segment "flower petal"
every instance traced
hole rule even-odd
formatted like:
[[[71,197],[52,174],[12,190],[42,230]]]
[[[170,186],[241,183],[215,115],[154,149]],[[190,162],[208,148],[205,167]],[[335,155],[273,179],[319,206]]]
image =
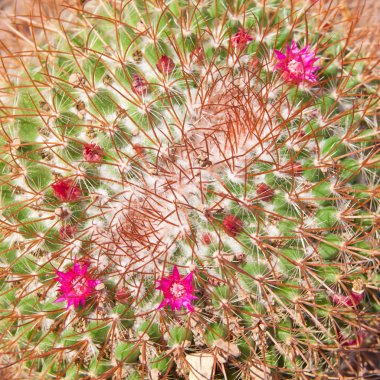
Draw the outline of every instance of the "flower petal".
[[[180,276],[178,268],[176,265],[174,265],[172,273],[173,279],[175,281],[180,281]]]

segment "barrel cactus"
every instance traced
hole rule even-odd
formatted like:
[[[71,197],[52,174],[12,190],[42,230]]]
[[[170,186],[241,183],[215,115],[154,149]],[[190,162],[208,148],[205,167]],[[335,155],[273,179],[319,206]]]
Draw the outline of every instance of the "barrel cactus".
[[[4,76],[1,93],[1,164],[0,346],[2,367],[17,367],[26,379],[194,379],[319,378],[338,375],[347,355],[375,342],[379,308],[378,281],[379,176],[378,82],[362,52],[351,46],[343,31],[334,26],[335,20],[315,16],[324,10],[320,1],[257,0],[241,1],[91,0],[63,12],[59,19],[48,22],[34,36],[33,48],[16,56],[20,68]],[[200,365],[192,364],[198,356]]]

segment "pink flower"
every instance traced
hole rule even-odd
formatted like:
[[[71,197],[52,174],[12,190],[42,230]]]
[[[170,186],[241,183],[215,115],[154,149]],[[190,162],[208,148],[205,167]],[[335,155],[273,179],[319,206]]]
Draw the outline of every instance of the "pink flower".
[[[310,46],[308,45],[300,50],[295,42],[292,41],[291,45],[286,48],[286,55],[277,50],[274,51],[279,61],[275,68],[282,73],[282,77],[285,81],[300,84],[298,83],[304,82],[315,83],[317,82],[317,78],[314,72],[320,68],[313,64],[320,58],[316,57],[315,51],[310,50]]]
[[[237,48],[243,48],[253,40],[253,37],[249,35],[245,29],[241,28],[239,28],[238,32],[233,36],[230,39],[231,43]]]
[[[61,201],[64,202],[74,202],[78,200],[81,196],[82,194],[80,187],[76,185],[72,179],[68,178],[62,178],[64,179],[60,179],[51,185],[52,188],[54,192],[55,197]]]
[[[86,301],[93,293],[95,288],[100,282],[100,281],[92,279],[89,273],[87,273],[88,264],[84,264],[82,265],[78,263],[77,259],[75,259],[74,264],[68,271],[64,272],[56,271],[57,276],[56,281],[60,283],[59,291],[62,295],[54,301],[57,302],[62,302],[67,301],[67,309],[73,304],[76,308],[80,303],[83,307]]]
[[[169,57],[165,55],[164,55],[160,57],[156,64],[156,66],[158,70],[160,73],[170,75],[174,69],[175,67],[175,65],[172,59]]]
[[[92,163],[97,163],[101,161],[104,155],[104,152],[102,148],[98,145],[92,142],[84,145],[83,156],[86,161]]]
[[[157,289],[163,291],[164,295],[164,299],[159,306],[160,309],[166,306],[170,306],[172,310],[180,310],[183,305],[188,311],[194,311],[191,301],[198,298],[193,295],[194,290],[192,282],[193,278],[193,272],[190,272],[186,277],[182,278],[179,273],[177,266],[174,265],[172,275],[163,278],[158,281],[158,285]]]

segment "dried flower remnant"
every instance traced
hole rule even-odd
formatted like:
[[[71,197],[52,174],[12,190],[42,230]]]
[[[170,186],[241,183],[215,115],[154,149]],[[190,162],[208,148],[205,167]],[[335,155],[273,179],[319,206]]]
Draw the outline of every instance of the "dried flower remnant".
[[[133,75],[132,88],[133,90],[136,94],[141,95],[146,95],[148,92],[148,84],[145,80],[145,79],[136,74]]]
[[[75,202],[79,200],[82,194],[80,187],[74,183],[76,182],[69,178],[63,178],[58,180],[54,183],[51,186],[53,190],[55,197],[62,202]]]
[[[204,245],[209,245],[213,242],[213,238],[211,234],[209,233],[204,233],[202,236],[201,240]]]
[[[274,196],[274,190],[270,187],[264,183],[259,183],[256,189],[256,193],[259,199],[267,202],[272,200]]]
[[[116,301],[122,304],[125,304],[130,302],[131,294],[132,293],[128,290],[129,289],[124,287],[122,288],[117,290],[115,297]]]
[[[282,75],[282,77],[285,81],[297,84],[304,83],[316,84],[318,80],[317,76],[314,73],[320,68],[318,66],[314,66],[315,62],[319,59],[316,55],[315,51],[311,50],[309,45],[301,49],[298,48],[296,42],[292,41],[291,45],[287,46],[285,54],[275,49],[275,53],[279,62],[275,67]]]
[[[239,28],[238,32],[233,36],[232,36],[230,40],[233,45],[237,48],[241,49],[246,47],[253,39],[254,38],[250,35],[248,33],[245,29],[241,28]]]
[[[341,335],[339,338],[339,342],[345,347],[356,347],[362,345],[365,339],[367,334],[365,330],[359,329],[355,334],[354,332],[353,336],[347,336],[345,337]]]
[[[67,309],[71,306],[77,307],[80,305],[85,306],[86,300],[95,292],[95,287],[101,283],[99,280],[94,280],[87,271],[88,267],[88,264],[81,265],[75,258],[74,265],[65,272],[56,271],[57,276],[56,281],[60,283],[59,291],[61,294],[54,302],[67,302]]]
[[[62,240],[73,238],[76,234],[77,233],[77,229],[76,226],[70,225],[65,225],[61,227],[59,231],[59,235]]]
[[[193,50],[190,55],[190,62],[193,63],[197,64],[199,65],[203,63],[205,59],[205,53],[203,48],[199,47]]]
[[[237,235],[243,231],[243,223],[241,219],[236,216],[232,214],[228,215],[224,218],[222,223],[224,231],[229,235],[233,237],[237,236]]]
[[[350,295],[346,296],[342,294],[336,293],[335,293],[330,296],[332,302],[337,305],[350,307],[354,306],[358,306],[363,299],[364,299],[365,293],[364,285],[362,281],[360,280],[355,280],[353,284],[353,287],[351,292]]]
[[[85,144],[83,152],[83,156],[86,161],[92,163],[98,163],[102,161],[104,154],[104,152],[102,148],[98,145],[92,142],[88,144]]]
[[[298,176],[302,175],[303,169],[302,164],[298,162],[291,162],[289,163],[281,169],[280,168],[280,172],[284,174],[288,174],[294,176]]]
[[[190,272],[186,277],[182,277],[179,273],[177,266],[173,267],[172,275],[163,278],[158,281],[158,285],[157,289],[162,290],[164,295],[164,299],[159,306],[160,309],[166,306],[170,306],[172,310],[180,310],[182,306],[190,311],[194,311],[194,308],[191,304],[192,300],[198,299],[194,296],[193,277],[193,272]]]
[[[156,64],[156,66],[159,72],[163,74],[170,75],[173,71],[175,67],[174,61],[169,57],[165,55],[164,55],[160,57]]]

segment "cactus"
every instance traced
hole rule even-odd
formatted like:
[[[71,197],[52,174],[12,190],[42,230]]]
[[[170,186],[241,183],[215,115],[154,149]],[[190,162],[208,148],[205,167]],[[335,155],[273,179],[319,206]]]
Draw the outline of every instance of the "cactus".
[[[379,309],[377,250],[379,215],[378,187],[379,161],[377,78],[370,72],[369,60],[352,46],[342,31],[315,15],[324,8],[319,2],[274,0],[219,1],[114,1],[90,0],[44,25],[43,33],[36,33],[33,53],[16,55],[21,69],[5,76],[1,94],[1,159],[0,352],[6,353],[6,364],[20,367],[29,379],[184,379],[195,375],[189,364],[191,355],[212,355],[213,368],[206,369],[214,379],[289,378],[322,378],[325,374],[337,376],[345,354],[366,345],[376,326]]]

